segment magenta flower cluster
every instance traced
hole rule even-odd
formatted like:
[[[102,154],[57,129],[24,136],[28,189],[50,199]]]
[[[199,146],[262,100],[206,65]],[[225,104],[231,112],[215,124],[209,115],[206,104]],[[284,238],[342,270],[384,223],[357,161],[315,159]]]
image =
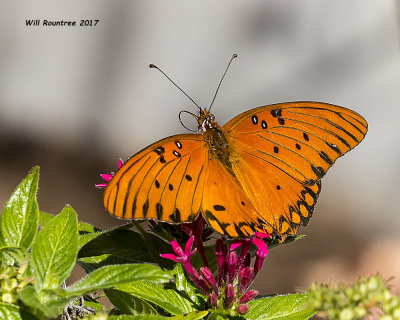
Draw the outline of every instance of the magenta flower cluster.
[[[194,285],[208,298],[208,302],[211,308],[218,309],[234,310],[241,315],[246,314],[249,309],[247,302],[253,299],[258,295],[258,291],[249,289],[257,274],[261,269],[268,252],[267,246],[263,239],[269,237],[269,234],[257,232],[255,236],[248,239],[234,240],[229,249],[224,238],[218,239],[216,243],[217,270],[215,276],[212,272],[205,261],[206,266],[202,266],[198,272],[192,265],[190,261],[193,256],[197,251],[197,248],[192,250],[196,235],[190,234],[189,240],[186,242],[184,251],[177,241],[172,240],[171,244],[175,254],[161,254],[162,257],[170,259],[181,264]],[[253,266],[251,266],[251,257],[250,248],[252,244],[257,247],[255,261]],[[193,224],[198,226],[199,220],[204,221],[201,217]],[[236,250],[240,246],[242,247],[239,256]],[[197,246],[204,250],[203,245]]]

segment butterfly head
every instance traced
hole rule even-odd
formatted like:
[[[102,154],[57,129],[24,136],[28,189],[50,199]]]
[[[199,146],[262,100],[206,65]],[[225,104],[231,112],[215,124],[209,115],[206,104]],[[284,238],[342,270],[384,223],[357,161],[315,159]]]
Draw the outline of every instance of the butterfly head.
[[[205,132],[206,130],[214,128],[216,126],[215,117],[215,116],[206,109],[201,109],[199,116],[197,117],[198,125],[198,130],[202,132]]]

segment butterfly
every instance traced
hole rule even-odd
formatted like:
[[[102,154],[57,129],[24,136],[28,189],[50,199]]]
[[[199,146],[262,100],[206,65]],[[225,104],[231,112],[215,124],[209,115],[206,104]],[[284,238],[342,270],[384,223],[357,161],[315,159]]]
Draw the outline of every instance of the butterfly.
[[[256,231],[266,232],[282,240],[291,235],[295,235],[299,227],[308,225],[321,189],[321,179],[336,160],[361,142],[367,131],[367,122],[361,115],[349,109],[321,102],[291,102],[264,106],[241,113],[221,127],[209,109],[201,108],[196,116],[200,133],[181,134],[168,137],[154,143],[135,154],[116,172],[107,185],[103,197],[104,206],[111,214],[124,219],[151,219],[172,223],[192,222],[200,213],[214,230],[229,237],[242,238],[252,236]]]

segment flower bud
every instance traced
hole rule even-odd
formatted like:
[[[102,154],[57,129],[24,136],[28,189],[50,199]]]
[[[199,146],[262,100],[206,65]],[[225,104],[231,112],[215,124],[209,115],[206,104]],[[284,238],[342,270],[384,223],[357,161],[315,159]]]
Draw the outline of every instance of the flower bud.
[[[209,285],[209,286],[213,288],[214,291],[217,296],[219,295],[219,289],[217,285],[214,277],[210,269],[206,267],[201,267],[200,270],[200,272]]]
[[[225,288],[225,300],[224,307],[225,309],[229,309],[235,301],[236,299],[236,297],[233,285],[231,284],[227,284]]]
[[[218,306],[218,296],[217,298],[216,294],[212,293],[208,295],[208,302],[210,306],[214,309],[216,309]]]
[[[240,313],[238,314],[242,315],[246,314],[249,310],[250,307],[249,306],[245,304],[243,304],[239,305],[236,309],[237,313]]]
[[[228,283],[232,284],[233,282],[236,277],[236,268],[238,261],[237,255],[235,251],[230,251],[227,256],[228,274]]]
[[[254,269],[251,267],[245,267],[247,268],[242,268],[239,273],[238,284],[238,293],[240,294],[246,291],[253,281],[255,276]]]
[[[257,290],[249,290],[240,298],[239,303],[243,304],[248,302],[255,298],[259,293]]]

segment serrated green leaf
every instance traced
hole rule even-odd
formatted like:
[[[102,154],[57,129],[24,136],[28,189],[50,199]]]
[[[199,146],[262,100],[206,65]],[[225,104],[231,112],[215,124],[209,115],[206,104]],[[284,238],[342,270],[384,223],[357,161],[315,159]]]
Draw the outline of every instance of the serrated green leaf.
[[[172,289],[168,289],[161,285],[143,281],[144,282],[137,282],[116,287],[116,289],[130,293],[138,298],[143,299],[152,303],[164,309],[170,313],[176,315],[181,315],[196,311],[196,310],[193,306],[193,302],[179,294],[176,290]]]
[[[12,247],[22,247],[27,249],[30,247],[38,229],[39,211],[36,196],[38,186],[39,172],[39,167],[35,166],[28,175],[19,185],[11,196],[4,209],[1,218],[1,224],[0,226],[2,242],[5,245]]]
[[[64,298],[58,295],[56,291],[44,289],[38,293],[32,286],[27,286],[18,294],[23,303],[33,309],[38,310],[47,316],[52,318],[58,316],[62,311],[64,307],[68,304],[71,299]],[[61,292],[60,288],[58,291]]]
[[[70,206],[66,206],[61,213],[52,219],[38,234],[33,244],[31,262],[32,269],[38,281],[38,289],[49,288],[56,288],[69,276],[75,263],[78,249],[78,241],[77,218],[75,211]]]
[[[170,273],[175,276],[175,285],[177,290],[181,292],[181,294],[183,294],[187,295],[190,300],[196,305],[198,310],[199,309],[204,308],[205,302],[205,300],[201,298],[202,296],[199,292],[199,291],[190,281],[186,275],[181,264],[176,264],[174,268]]]
[[[41,210],[39,212],[39,224],[42,228],[43,227],[51,221],[55,216],[51,214]]]
[[[96,290],[112,288],[119,285],[137,281],[147,280],[161,283],[168,282],[171,278],[168,272],[163,271],[156,266],[147,264],[127,264],[123,265],[116,265],[106,266],[95,270],[84,278],[70,286],[67,290],[68,296],[77,296],[92,292]]]
[[[79,222],[78,225],[78,229],[80,233],[98,233],[102,231],[102,230],[88,223],[83,222]]]
[[[17,262],[18,265],[21,265],[28,257],[28,250],[24,248],[16,247],[2,247],[4,248],[0,248],[0,261],[5,263],[9,265],[14,265],[14,262]]]
[[[116,316],[108,316],[107,320],[161,320],[172,319],[174,318],[169,318],[157,315],[120,315]]]
[[[95,270],[102,267],[112,265],[130,264],[134,264],[138,262],[137,261],[125,257],[121,257],[110,255],[106,254],[108,255],[104,255],[92,257],[82,258],[77,261],[77,264],[81,266],[85,271],[86,273],[90,273]]]
[[[88,243],[92,241],[94,239],[98,237],[103,233],[101,232],[97,232],[95,233],[88,233],[80,234],[79,237],[78,242],[78,246],[79,250]],[[79,256],[79,251],[78,254]]]
[[[183,316],[165,317],[158,315],[130,315],[110,316],[107,318],[110,320],[164,320],[168,319],[173,320],[196,320],[203,319],[208,313],[208,311],[202,311],[198,312],[194,312]]]
[[[249,312],[245,316],[246,319],[251,320],[304,320],[308,319],[314,315],[315,311],[308,309],[308,295],[304,294],[291,294],[289,295],[283,295],[271,297],[268,297],[250,301],[248,304],[250,308]]]
[[[157,315],[157,312],[151,304],[146,301],[140,299],[128,293],[121,291],[113,289],[107,289],[105,293],[113,305],[119,310],[125,314],[130,315]]]
[[[22,318],[20,314],[20,308],[16,305],[0,302],[0,319],[15,320],[22,320]]]

